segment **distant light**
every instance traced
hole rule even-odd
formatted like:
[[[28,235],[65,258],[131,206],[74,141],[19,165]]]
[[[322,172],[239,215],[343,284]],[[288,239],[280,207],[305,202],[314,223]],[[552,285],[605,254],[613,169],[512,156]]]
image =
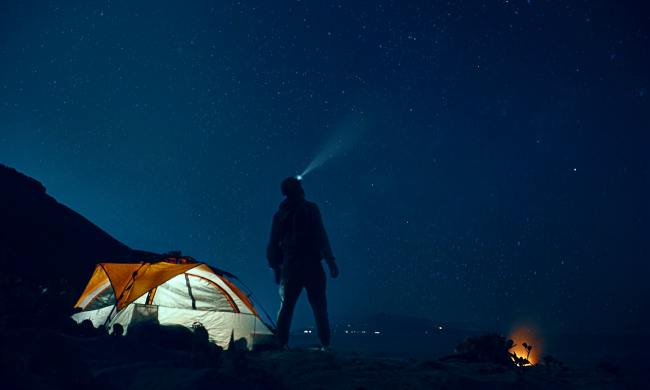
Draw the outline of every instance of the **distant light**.
[[[378,331],[375,331],[373,333],[376,335],[378,335],[382,332]]]
[[[440,324],[437,328],[439,329],[437,330],[443,330],[443,326],[441,325]]]
[[[298,180],[302,180],[303,176],[301,175],[297,175],[296,178]]]

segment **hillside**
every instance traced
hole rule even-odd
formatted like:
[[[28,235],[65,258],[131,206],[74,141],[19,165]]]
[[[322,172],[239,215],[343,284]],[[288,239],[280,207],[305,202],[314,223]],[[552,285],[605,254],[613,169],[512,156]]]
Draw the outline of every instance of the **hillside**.
[[[81,289],[92,272],[95,264],[100,261],[126,259],[132,254],[132,250],[79,214],[48,195],[45,187],[40,182],[4,165],[0,164],[0,231],[0,260],[4,275],[12,275],[45,287],[63,278],[76,290]]]

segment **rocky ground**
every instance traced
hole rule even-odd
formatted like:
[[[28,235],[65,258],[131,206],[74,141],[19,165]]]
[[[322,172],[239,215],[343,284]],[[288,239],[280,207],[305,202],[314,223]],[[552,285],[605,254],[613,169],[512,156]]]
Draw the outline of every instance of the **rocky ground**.
[[[542,366],[515,368],[489,363],[451,362],[444,362],[436,360],[422,361],[407,359],[376,358],[362,354],[321,353],[316,351],[267,352],[251,355],[250,360],[252,365],[269,374],[275,373],[279,383],[290,389],[430,389],[582,389],[623,389],[628,387],[623,379],[613,373],[602,370],[548,369]]]
[[[413,389],[428,388],[451,389],[624,389],[638,386],[612,368],[577,369],[566,367],[517,367],[486,362],[471,362],[460,359],[428,360],[381,358],[362,353],[332,351],[328,352],[306,349],[283,351],[241,351],[234,348],[224,351],[205,340],[205,335],[182,328],[148,329],[134,330],[126,336],[110,336],[88,327],[74,328],[72,324],[70,328],[56,330],[39,327],[4,329],[0,341],[3,345],[1,361],[3,388],[46,389],[81,388],[108,389],[141,389],[145,388],[168,389],[199,388],[207,386],[226,386],[231,389]]]
[[[68,308],[71,297],[66,282],[46,288],[12,275],[1,275],[0,281],[0,330],[0,389],[67,389],[71,388],[116,389],[177,389],[222,386],[232,389],[410,389],[430,388],[451,389],[624,389],[649,388],[646,371],[629,372],[614,365],[603,365],[587,368],[576,368],[558,363],[528,367],[514,367],[508,357],[508,347],[505,339],[497,335],[487,335],[469,338],[443,359],[410,359],[381,356],[373,353],[352,350],[324,352],[307,348],[284,351],[271,350],[251,352],[237,348],[237,343],[225,351],[208,341],[206,330],[150,325],[130,328],[126,336],[107,335],[102,329],[96,329],[89,323],[78,325],[70,319]]]

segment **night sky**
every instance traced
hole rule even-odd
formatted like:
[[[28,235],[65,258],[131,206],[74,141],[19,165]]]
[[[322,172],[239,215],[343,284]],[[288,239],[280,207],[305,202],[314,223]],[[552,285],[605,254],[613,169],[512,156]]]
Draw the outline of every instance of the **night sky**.
[[[329,284],[330,311],[334,323],[380,313],[425,317],[444,322],[464,322],[488,329],[526,321],[545,331],[647,330],[650,262],[650,10],[644,1],[353,1],[167,2],[159,1],[3,1],[0,5],[0,161],[42,181],[49,193],[131,247],[159,252],[178,250],[238,275],[272,314],[280,302],[264,257],[271,219],[281,199],[279,184],[284,177],[299,174],[324,147],[333,157],[303,179],[308,198],[319,204],[342,275]],[[313,323],[305,297],[297,313],[296,325]]]

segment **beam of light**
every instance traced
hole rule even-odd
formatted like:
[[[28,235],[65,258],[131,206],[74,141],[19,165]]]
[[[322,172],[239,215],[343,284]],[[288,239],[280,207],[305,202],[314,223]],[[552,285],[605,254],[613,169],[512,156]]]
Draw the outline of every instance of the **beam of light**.
[[[299,181],[308,174],[320,167],[330,160],[353,148],[361,139],[365,131],[366,126],[362,118],[350,118],[342,123],[336,130],[332,136],[325,142],[319,152],[301,174],[295,176]]]

